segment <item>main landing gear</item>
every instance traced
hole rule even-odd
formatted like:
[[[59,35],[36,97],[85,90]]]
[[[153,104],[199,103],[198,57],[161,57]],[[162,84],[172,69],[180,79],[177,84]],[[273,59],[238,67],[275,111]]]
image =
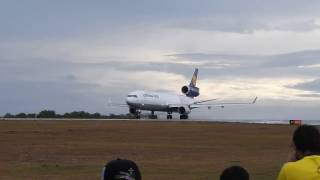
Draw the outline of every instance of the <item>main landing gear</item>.
[[[136,119],[140,119],[141,117],[141,112],[137,112],[136,114],[135,112],[135,117]]]
[[[168,112],[167,117],[167,119],[172,119],[172,112]]]
[[[180,117],[180,119],[188,119],[188,114],[181,114]]]

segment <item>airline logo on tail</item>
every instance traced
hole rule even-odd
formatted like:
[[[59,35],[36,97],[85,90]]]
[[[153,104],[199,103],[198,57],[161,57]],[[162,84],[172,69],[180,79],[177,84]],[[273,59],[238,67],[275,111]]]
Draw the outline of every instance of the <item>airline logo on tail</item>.
[[[196,68],[191,80],[190,85],[191,86],[196,87],[197,76],[198,74],[198,69]]]

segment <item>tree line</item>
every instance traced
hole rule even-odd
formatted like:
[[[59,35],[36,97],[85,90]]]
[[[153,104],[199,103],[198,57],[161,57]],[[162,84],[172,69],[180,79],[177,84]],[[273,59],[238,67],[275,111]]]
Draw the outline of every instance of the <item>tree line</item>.
[[[5,118],[56,118],[75,119],[130,119],[134,117],[130,114],[120,114],[118,115],[114,114],[104,115],[97,112],[92,114],[88,112],[83,111],[79,111],[67,112],[63,114],[59,114],[57,113],[53,110],[44,110],[37,113],[21,113],[13,114],[7,113],[2,117]]]

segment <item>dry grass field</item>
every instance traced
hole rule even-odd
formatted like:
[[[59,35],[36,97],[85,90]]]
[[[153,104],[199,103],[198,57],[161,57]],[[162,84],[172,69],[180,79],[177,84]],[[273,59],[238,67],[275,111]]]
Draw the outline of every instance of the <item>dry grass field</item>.
[[[284,125],[250,124],[232,123],[190,122],[158,122],[129,120],[125,121],[98,121],[94,120],[82,121],[47,121],[15,121],[1,120],[0,125],[0,179],[57,179],[61,180],[74,179],[99,179],[102,166],[108,161],[120,157],[134,160],[140,167],[144,180],[200,180],[217,179],[224,168],[231,165],[243,165],[250,173],[251,179],[262,180],[275,179],[280,168],[286,159],[289,148],[292,133],[295,127]]]

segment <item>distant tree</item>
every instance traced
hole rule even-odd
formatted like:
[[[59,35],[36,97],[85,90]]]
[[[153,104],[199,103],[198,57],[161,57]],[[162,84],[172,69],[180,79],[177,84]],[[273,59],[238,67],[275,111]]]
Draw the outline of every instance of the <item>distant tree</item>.
[[[29,118],[36,118],[36,114],[34,113],[30,113],[26,115],[28,119]]]
[[[135,119],[135,116],[133,114],[129,113],[127,113],[126,115],[125,113],[125,118],[128,119]]]
[[[55,118],[63,118],[63,115],[59,114],[56,114]]]
[[[78,118],[79,117],[79,113],[75,111],[74,111],[70,113],[70,118]]]
[[[62,115],[63,118],[70,118],[70,114],[68,113],[64,113],[66,114]]]
[[[91,115],[91,117],[95,119],[97,119],[101,118],[101,114],[97,112]]]
[[[24,113],[20,113],[14,116],[17,118],[27,118],[27,115]]]
[[[132,114],[128,113],[129,114],[111,114],[113,113],[110,114],[107,116],[104,115],[103,118],[116,119],[131,119],[135,118]]]
[[[39,113],[37,117],[42,118],[55,118],[56,116],[56,115],[55,111],[51,110],[44,110],[40,112]]]
[[[66,113],[62,116],[65,118],[75,118],[88,119],[93,117],[94,115],[91,114],[87,112],[83,111],[74,111],[70,113]]]
[[[6,113],[4,116],[4,118],[13,118],[15,117],[11,114],[10,113]]]
[[[90,118],[91,117],[90,113],[82,111],[79,111],[81,112],[77,112],[79,113],[79,117],[77,118],[82,118],[82,119],[86,118]]]
[[[111,113],[110,115],[109,113],[109,118],[114,119],[118,118],[117,117],[115,114]]]
[[[16,118],[14,117],[21,118],[38,118],[36,117],[43,118],[66,118],[73,119],[71,118],[86,119],[129,119],[136,118],[131,114],[114,114],[104,115],[97,112],[92,114],[88,112],[83,111],[79,111],[67,112],[62,115],[61,114],[57,114],[54,110],[43,110],[37,114],[33,113],[26,114],[24,113],[19,113],[15,115],[9,114],[11,113],[7,113],[2,117],[5,118]]]

